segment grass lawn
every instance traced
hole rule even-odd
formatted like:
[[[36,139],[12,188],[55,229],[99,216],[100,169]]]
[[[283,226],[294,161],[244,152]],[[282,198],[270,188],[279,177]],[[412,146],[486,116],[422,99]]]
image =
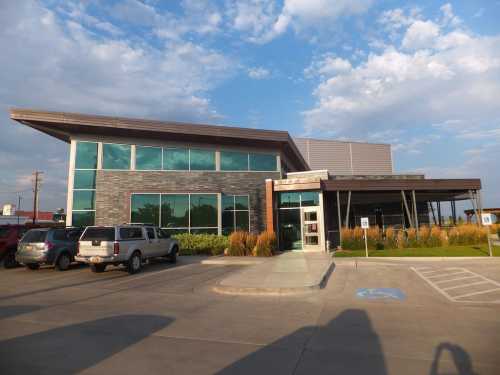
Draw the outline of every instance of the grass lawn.
[[[430,248],[416,248],[398,249],[376,250],[369,250],[369,256],[378,257],[433,257],[431,256],[439,257],[472,256],[484,257],[489,255],[488,250],[488,244],[483,245],[465,246],[454,246]],[[365,257],[365,250],[343,250],[335,252],[335,257]],[[493,256],[500,256],[500,247],[493,247]]]

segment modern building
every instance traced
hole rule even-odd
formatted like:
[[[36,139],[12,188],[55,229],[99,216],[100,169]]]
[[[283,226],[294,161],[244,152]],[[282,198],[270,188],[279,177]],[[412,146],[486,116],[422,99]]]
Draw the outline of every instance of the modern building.
[[[452,211],[457,200],[472,199],[474,210],[481,210],[480,195],[481,183],[479,179],[427,179],[422,175],[394,175],[390,145],[310,139],[292,139],[288,132],[186,123],[156,121],[20,109],[12,109],[10,114],[12,119],[70,144],[67,210],[67,225],[107,225],[129,222],[144,222],[157,224],[173,233],[181,232],[227,234],[238,229],[254,232],[269,230],[277,233],[281,250],[297,249],[319,251],[340,245],[340,227],[358,225],[361,217],[369,217],[371,226],[417,227],[435,218],[434,203],[451,202]]]

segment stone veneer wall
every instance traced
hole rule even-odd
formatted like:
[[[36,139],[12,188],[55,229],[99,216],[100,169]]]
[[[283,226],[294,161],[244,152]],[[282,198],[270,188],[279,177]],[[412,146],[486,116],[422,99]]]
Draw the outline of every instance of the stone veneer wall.
[[[250,232],[258,232],[265,230],[266,215],[265,204],[265,179],[280,179],[280,172],[203,172],[191,171],[187,172],[153,171],[112,171],[98,170],[96,180],[96,225],[109,225],[125,223],[130,221],[130,193],[218,193],[240,195],[249,195],[250,215]]]

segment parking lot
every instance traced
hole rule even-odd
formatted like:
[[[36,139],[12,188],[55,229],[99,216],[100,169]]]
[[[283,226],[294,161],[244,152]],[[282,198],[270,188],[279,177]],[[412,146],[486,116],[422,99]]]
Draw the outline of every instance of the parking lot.
[[[48,268],[32,271],[21,268],[0,271],[0,373],[5,374],[137,373],[194,374],[367,374],[500,374],[500,307],[498,295],[493,290],[500,281],[500,264],[499,260],[411,262],[339,259],[325,288],[317,292],[294,296],[232,296],[216,294],[211,288],[223,278],[244,266],[203,265],[198,257],[180,257],[177,265],[160,262],[145,267],[142,273],[130,276],[121,269],[111,267],[102,274],[91,273],[87,267],[77,265],[64,273]]]

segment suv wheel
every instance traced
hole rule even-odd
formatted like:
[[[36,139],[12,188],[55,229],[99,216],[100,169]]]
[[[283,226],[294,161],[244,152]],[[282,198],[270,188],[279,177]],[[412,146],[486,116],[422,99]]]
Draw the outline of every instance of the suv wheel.
[[[31,270],[38,270],[40,267],[41,266],[37,263],[32,263],[25,265]]]
[[[173,264],[175,264],[177,262],[177,258],[178,248],[175,246],[172,250],[170,254],[167,257],[168,261]]]
[[[56,263],[56,269],[60,271],[64,271],[68,270],[71,263],[71,260],[68,254],[66,253],[64,253],[60,255]]]
[[[137,251],[132,254],[127,264],[127,270],[129,274],[133,274],[137,273],[141,270],[142,264],[141,256],[139,252]]]
[[[90,267],[92,272],[97,273],[101,273],[105,271],[106,265],[107,264],[91,264]]]
[[[15,258],[15,251],[11,250],[10,252],[9,250],[5,256],[4,263],[4,267],[7,269],[14,268],[18,266],[18,264]]]

